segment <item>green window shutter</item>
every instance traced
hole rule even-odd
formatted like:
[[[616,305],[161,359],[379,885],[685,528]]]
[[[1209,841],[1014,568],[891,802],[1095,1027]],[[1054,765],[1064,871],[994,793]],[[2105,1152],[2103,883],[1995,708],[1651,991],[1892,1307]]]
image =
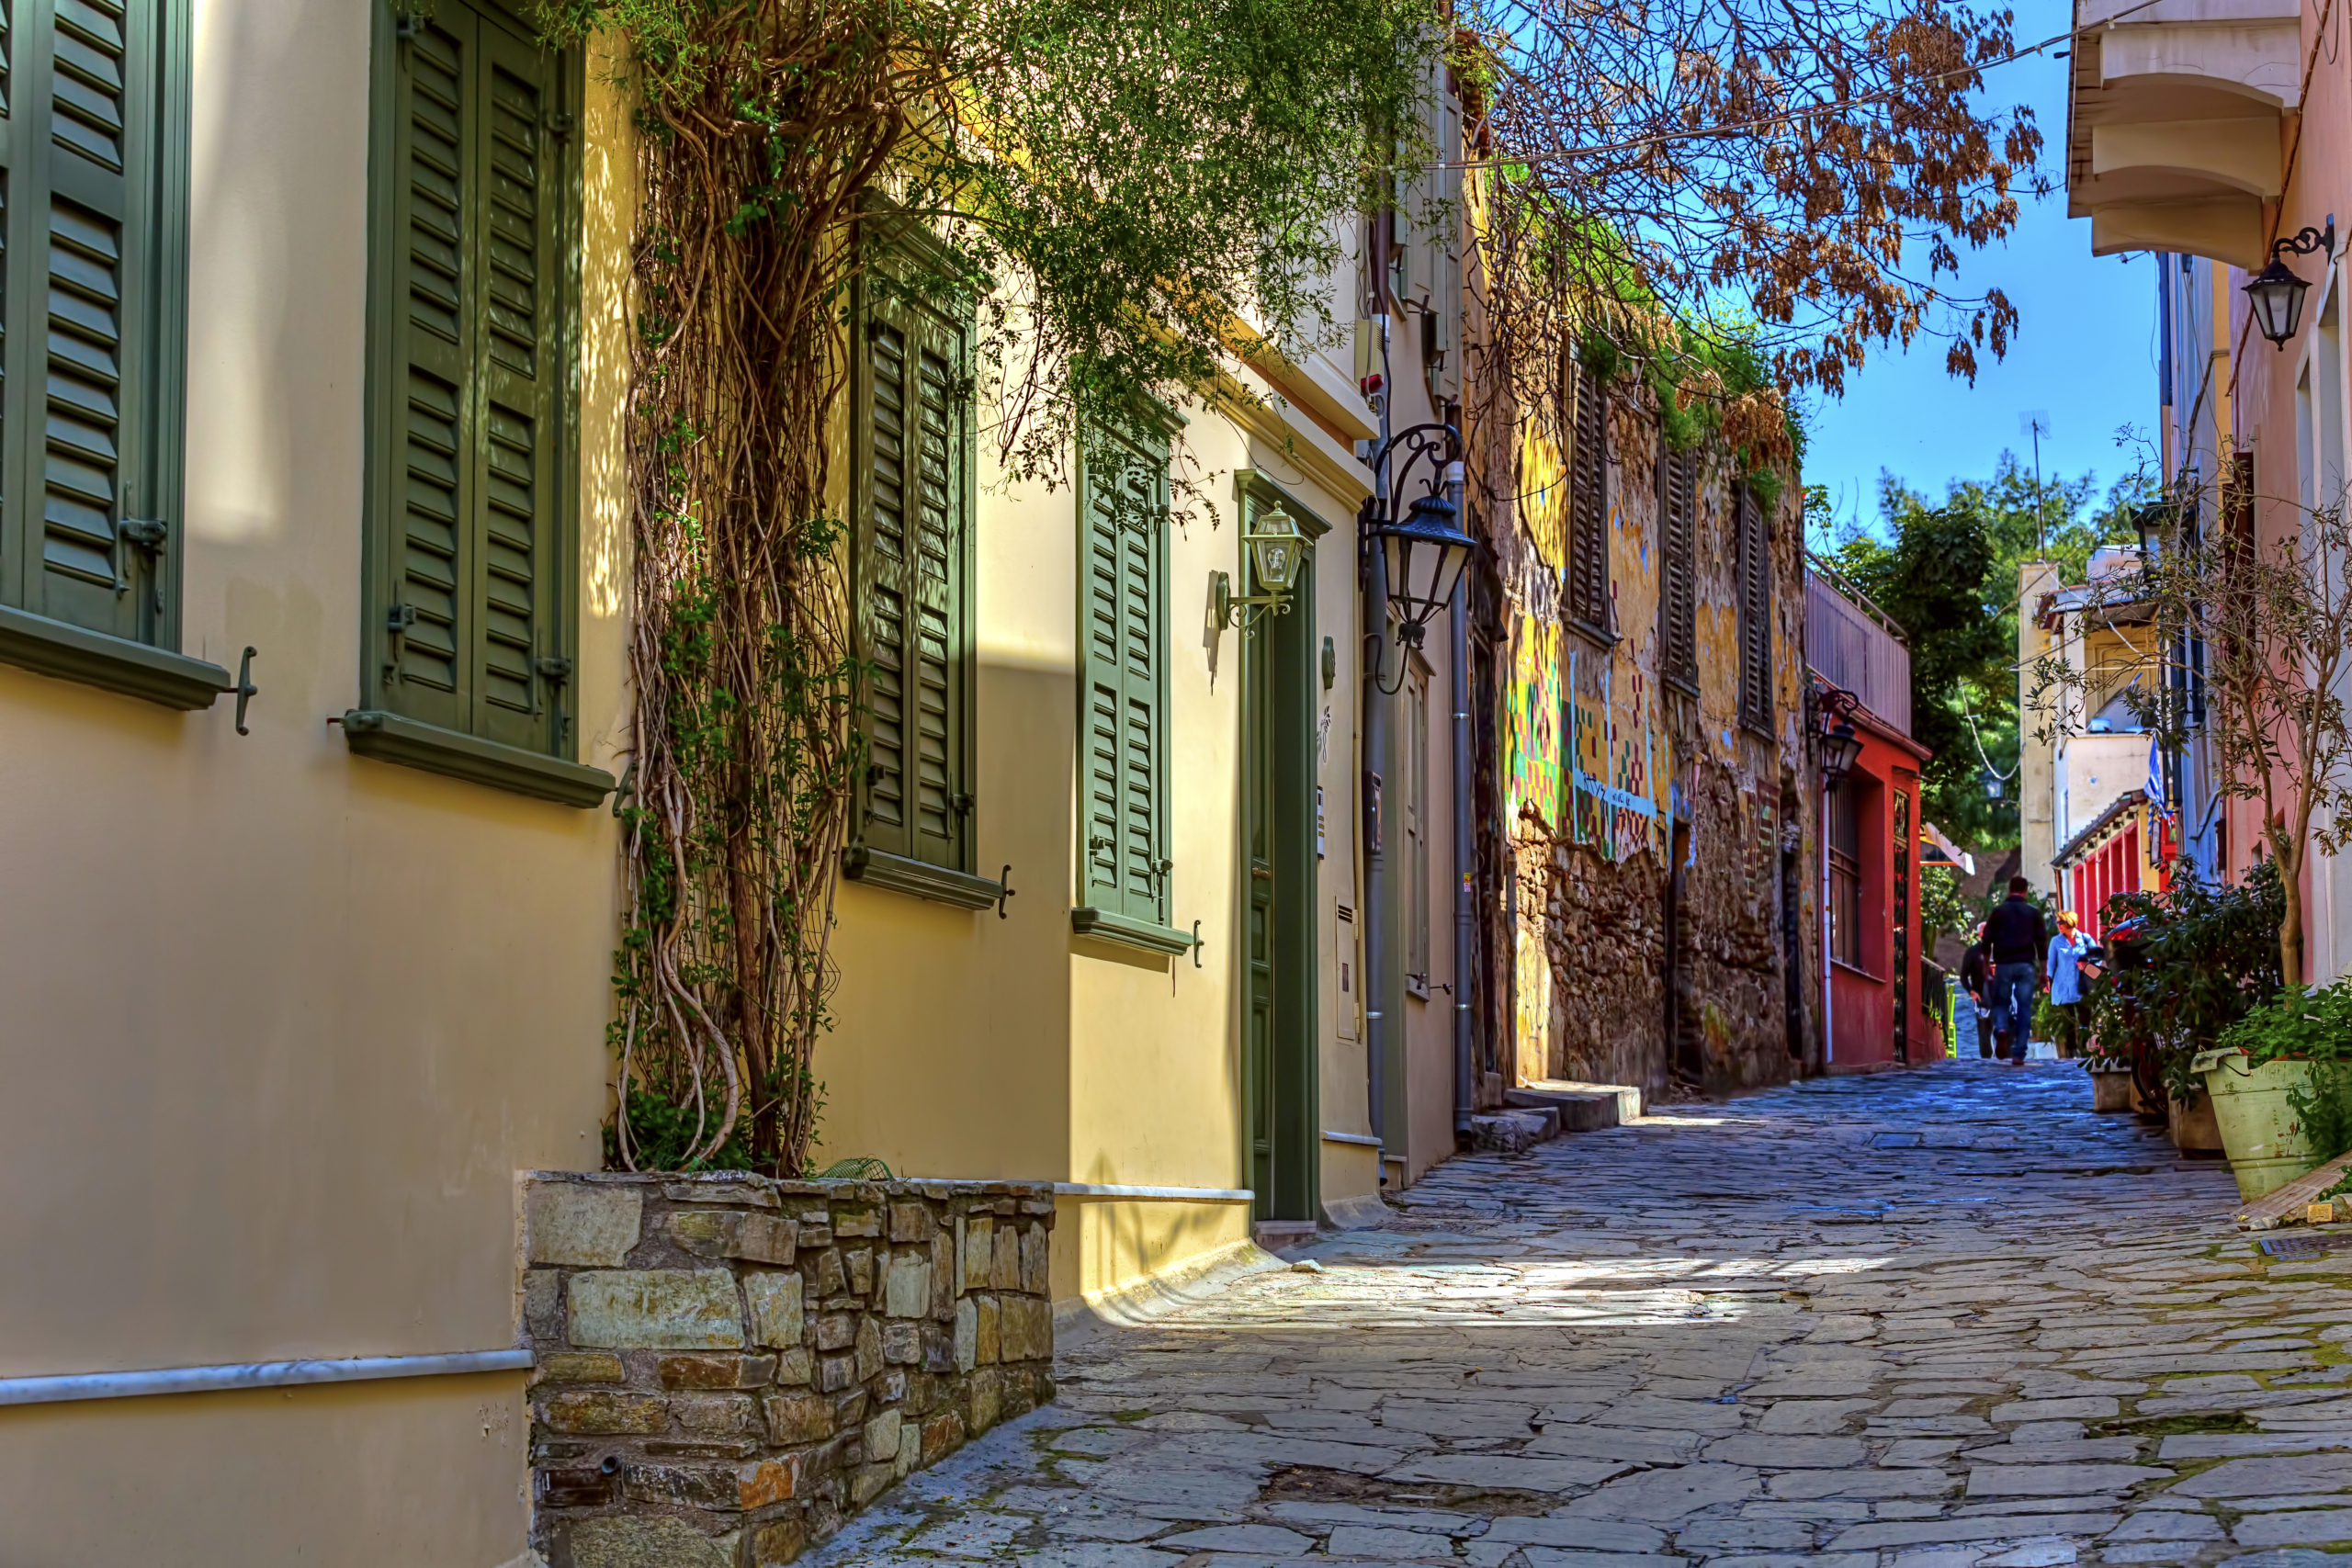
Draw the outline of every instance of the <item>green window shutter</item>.
[[[1086,432],[1081,481],[1084,623],[1081,732],[1083,865],[1079,899],[1083,906],[1161,926],[1168,924],[1170,873],[1166,728],[1165,588],[1168,448],[1163,437],[1091,427]]]
[[[375,674],[383,706],[411,717],[535,753],[563,750],[571,646],[563,594],[570,566],[565,463],[567,162],[562,62],[495,12],[443,0],[398,47],[389,152],[390,233],[380,259],[389,287],[381,306],[390,339],[383,400],[386,423],[376,456],[378,541],[370,635],[381,639]]]
[[[862,491],[854,558],[862,660],[865,668],[862,841],[865,847],[955,871],[971,870],[973,807],[970,746],[970,525],[973,439],[968,393],[969,327],[931,308],[870,287],[866,291],[858,392],[859,474]]]
[[[185,9],[160,0],[15,0],[13,28],[0,27],[0,209],[5,214],[5,354],[0,354],[0,602],[109,636],[162,646],[176,644],[182,270],[178,172],[186,159],[174,61],[185,49]]]

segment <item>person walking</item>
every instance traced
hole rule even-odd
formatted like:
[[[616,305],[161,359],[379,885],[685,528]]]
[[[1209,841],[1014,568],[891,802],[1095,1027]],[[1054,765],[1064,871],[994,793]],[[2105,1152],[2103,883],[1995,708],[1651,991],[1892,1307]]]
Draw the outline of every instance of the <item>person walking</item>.
[[[2061,1057],[2075,1056],[2079,1043],[2077,1007],[2082,996],[2082,965],[2089,954],[2090,944],[2079,932],[2076,914],[2069,909],[2058,916],[2059,932],[2049,941],[2045,978],[2055,1020],[2053,1032]]]
[[[2031,1032],[2034,1000],[2041,988],[2048,937],[2041,911],[2029,899],[2030,883],[2021,875],[2011,877],[2007,898],[1990,913],[1984,925],[1994,969],[1994,1027],[1996,1047],[2014,1067],[2024,1063]]]
[[[1981,921],[1974,929],[1973,939],[1964,952],[1960,970],[1961,984],[1972,998],[1976,1029],[1979,1058],[1990,1058],[1993,1055],[1990,990],[1993,976],[1990,951],[1985,940],[1985,927]]]

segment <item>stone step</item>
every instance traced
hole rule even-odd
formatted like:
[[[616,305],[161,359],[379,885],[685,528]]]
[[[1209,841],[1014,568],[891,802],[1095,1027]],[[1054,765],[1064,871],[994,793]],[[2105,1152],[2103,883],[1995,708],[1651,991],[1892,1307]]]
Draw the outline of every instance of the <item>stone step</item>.
[[[1588,1132],[1615,1127],[1639,1115],[1640,1089],[1633,1087],[1551,1081],[1535,1083],[1506,1090],[1504,1098],[1507,1106],[1524,1109],[1552,1108],[1557,1111],[1562,1132]]]
[[[1471,1142],[1474,1149],[1489,1152],[1519,1153],[1557,1135],[1559,1124],[1556,1108],[1547,1107],[1541,1109],[1515,1109],[1471,1117]]]

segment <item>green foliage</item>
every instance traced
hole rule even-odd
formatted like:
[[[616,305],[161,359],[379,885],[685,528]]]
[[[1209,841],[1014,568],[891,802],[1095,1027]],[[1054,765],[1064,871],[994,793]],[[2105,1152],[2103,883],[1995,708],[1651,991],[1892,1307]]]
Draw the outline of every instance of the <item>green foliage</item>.
[[[2211,886],[2184,874],[2165,893],[2123,893],[2109,902],[2109,955],[2101,976],[2086,987],[2083,1006],[2104,1056],[2125,1057],[2142,1043],[2154,1047],[2168,1092],[2176,1099],[2191,1100],[2199,1087],[2188,1066],[2197,1052],[2228,1042],[2229,1032],[2281,991],[2276,931],[2285,897],[2273,866],[2256,863],[2244,884]],[[2113,926],[2128,919],[2139,927],[2137,964],[2122,964]]]
[[[1922,813],[1961,842],[1984,849],[2014,847],[2018,836],[2015,777],[1999,802],[1986,799],[1980,776],[1986,766],[2013,776],[2018,755],[2017,651],[2019,568],[2037,556],[2056,562],[2064,581],[2083,581],[2091,551],[2102,544],[2132,541],[2132,511],[2148,497],[2147,481],[2138,473],[2118,482],[2095,507],[2091,477],[2037,482],[2007,453],[1990,480],[1952,480],[1941,503],[1933,503],[1889,473],[1881,475],[1882,536],[1832,521],[1826,490],[1808,490],[1807,522],[1821,552],[1903,627],[1910,641],[1914,694],[1913,735],[1934,754],[1922,771]]]
[[[2352,982],[2340,981],[2327,987],[2283,987],[2270,999],[2222,1031],[2214,1043],[2219,1048],[2240,1050],[2256,1066],[2279,1059],[2352,1064]]]
[[[1966,897],[1957,870],[1939,865],[1921,868],[1918,880],[1918,912],[1925,942],[1947,933],[1973,941],[1973,928],[1983,916]]]
[[[675,1170],[757,1169],[749,1144],[749,1127],[740,1122],[718,1149],[704,1156],[695,1153],[705,1139],[706,1120],[693,1104],[679,1104],[668,1097],[632,1088],[628,1126],[636,1169]],[[623,1167],[618,1124],[607,1124],[603,1134],[606,1165],[617,1168]]]
[[[2342,1061],[2315,1062],[2306,1084],[2290,1084],[2287,1090],[2288,1103],[2322,1164],[2352,1150],[2352,1064]],[[2334,1190],[2323,1197],[2334,1197]]]

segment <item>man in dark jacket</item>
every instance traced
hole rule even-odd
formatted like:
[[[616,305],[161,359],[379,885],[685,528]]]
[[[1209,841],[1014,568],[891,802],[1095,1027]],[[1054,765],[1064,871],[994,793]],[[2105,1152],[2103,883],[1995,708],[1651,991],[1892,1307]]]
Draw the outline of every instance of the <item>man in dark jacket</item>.
[[[2030,883],[2021,875],[2010,879],[2008,897],[1992,911],[1985,923],[1985,936],[1993,965],[1994,1026],[1997,1046],[2015,1066],[2023,1065],[2031,1032],[2034,1000],[2043,983],[2042,964],[2049,940],[2041,910],[2028,898]]]
[[[1973,1000],[1980,1058],[1989,1058],[1993,1055],[1990,995],[1993,979],[1993,967],[1984,923],[1975,927],[1974,939],[1964,952],[1959,974],[1961,983]]]

